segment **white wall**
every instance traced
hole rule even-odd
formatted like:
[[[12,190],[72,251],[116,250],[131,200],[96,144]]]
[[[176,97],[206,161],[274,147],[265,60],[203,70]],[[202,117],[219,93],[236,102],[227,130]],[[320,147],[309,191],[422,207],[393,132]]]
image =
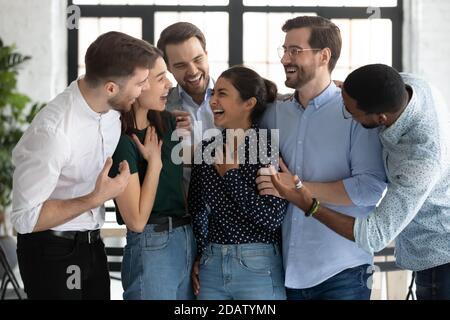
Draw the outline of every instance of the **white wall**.
[[[66,87],[67,83],[67,33],[65,25],[67,0],[0,0],[0,36],[6,46],[15,43],[18,51],[23,54],[29,55],[33,58],[25,64],[19,75],[18,85],[20,92],[27,94],[34,101],[47,102]]]
[[[450,61],[449,57],[450,47],[450,1],[446,0],[404,0],[405,9],[404,14],[404,36],[403,55],[404,71],[415,73],[421,75],[435,86],[440,89],[446,99],[448,105],[450,106],[450,88],[448,77],[450,74]]]

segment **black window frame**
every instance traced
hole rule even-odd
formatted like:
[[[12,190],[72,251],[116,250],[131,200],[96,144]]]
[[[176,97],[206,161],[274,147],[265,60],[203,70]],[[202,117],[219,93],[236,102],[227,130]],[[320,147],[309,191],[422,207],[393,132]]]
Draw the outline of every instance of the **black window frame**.
[[[151,43],[155,43],[154,34],[154,18],[156,12],[226,12],[229,16],[229,66],[243,63],[243,14],[249,12],[271,13],[275,12],[286,13],[304,12],[313,13],[331,19],[366,19],[370,17],[366,11],[368,7],[331,7],[309,6],[244,6],[243,0],[229,0],[229,4],[220,6],[164,5],[77,5],[81,10],[82,18],[90,17],[97,18],[107,17],[122,18],[142,18],[142,38]],[[397,0],[397,7],[381,7],[381,18],[392,20],[392,66],[399,71],[403,71],[402,53],[403,0]],[[78,75],[78,29],[68,30],[68,83],[76,79]],[[68,0],[68,5],[72,4],[73,0]]]

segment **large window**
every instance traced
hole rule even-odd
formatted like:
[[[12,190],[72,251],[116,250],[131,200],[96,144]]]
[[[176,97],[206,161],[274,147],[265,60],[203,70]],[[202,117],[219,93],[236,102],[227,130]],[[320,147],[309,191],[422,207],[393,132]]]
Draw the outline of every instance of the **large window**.
[[[243,63],[253,68],[262,75],[276,82],[281,92],[290,92],[284,85],[284,73],[275,49],[284,42],[284,34],[280,28],[286,20],[298,15],[320,15],[331,19],[340,27],[343,41],[342,53],[333,75],[334,79],[344,79],[349,72],[362,65],[370,63],[385,63],[401,71],[402,15],[402,0],[172,0],[75,0],[70,2],[80,7],[82,17],[79,23],[79,29],[69,30],[69,81],[73,80],[80,74],[84,73],[84,55],[88,45],[100,34],[112,30],[117,30],[156,43],[160,33],[166,26],[178,21],[186,21],[194,23],[205,33],[209,55],[211,76],[216,77],[229,66]]]

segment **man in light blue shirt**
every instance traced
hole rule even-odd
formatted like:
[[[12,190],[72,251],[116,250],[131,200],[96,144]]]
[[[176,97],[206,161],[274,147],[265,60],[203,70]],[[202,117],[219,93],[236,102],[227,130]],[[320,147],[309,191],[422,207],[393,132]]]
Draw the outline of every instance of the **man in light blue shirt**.
[[[166,107],[167,110],[173,112],[177,118],[177,129],[183,128],[192,129],[191,134],[183,138],[183,144],[188,147],[197,145],[205,138],[209,137],[204,135],[210,129],[214,129],[214,117],[209,102],[214,85],[214,83],[209,74],[209,70],[208,55],[206,49],[206,40],[204,35],[199,28],[192,24],[187,22],[179,22],[169,26],[162,31],[157,44],[158,48],[163,51],[165,60],[169,70],[172,74],[177,82],[177,86],[170,91]],[[191,169],[188,158],[184,157],[185,163],[183,177],[186,193],[188,189],[190,179]],[[189,116],[193,121],[188,121]],[[189,126],[192,122],[192,128]]]
[[[331,80],[331,73],[339,57],[341,46],[340,30],[329,20],[321,17],[297,17],[286,22],[282,29],[286,32],[285,42],[280,51],[281,60],[286,72],[286,85],[297,90],[290,99],[272,106],[264,115],[263,126],[271,129],[278,128],[281,155],[291,171],[299,175],[315,196],[327,207],[354,217],[366,217],[380,199],[385,188],[385,176],[377,130],[367,130],[355,121],[343,118],[341,92]],[[288,299],[369,299],[371,291],[366,282],[371,274],[372,255],[359,248],[352,242],[343,238],[317,221],[305,218],[303,212],[290,203],[283,227],[283,252],[285,271],[285,283]],[[272,194],[270,177],[258,177],[260,194]]]
[[[338,213],[331,208],[319,206],[313,217],[344,237],[352,241],[369,253],[379,251],[395,238],[396,242],[395,256],[397,264],[404,268],[416,271],[416,294],[419,299],[450,299],[450,112],[441,95],[420,78],[410,74],[400,74],[391,67],[378,64],[366,66],[356,70],[348,76],[344,83],[343,96],[345,104],[344,115],[357,121],[367,128],[381,127],[380,137],[383,148],[383,158],[389,182],[385,196],[378,206],[369,216],[356,218]],[[273,182],[282,195],[307,212],[314,201],[307,187],[296,190],[282,183],[278,176],[274,176]]]

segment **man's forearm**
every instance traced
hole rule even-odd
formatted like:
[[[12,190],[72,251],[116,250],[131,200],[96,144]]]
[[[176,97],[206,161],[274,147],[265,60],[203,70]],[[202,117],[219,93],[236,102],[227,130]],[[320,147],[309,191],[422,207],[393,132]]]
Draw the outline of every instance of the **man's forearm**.
[[[92,194],[89,194],[84,196],[72,199],[62,200],[49,200],[45,201],[41,209],[38,220],[33,230],[35,232],[44,231],[56,227],[69,221],[77,217],[83,213],[93,208],[99,207],[102,203],[95,198]]]
[[[311,216],[338,234],[352,241],[355,241],[354,232],[355,218],[334,211],[323,206],[319,206],[318,210]],[[304,186],[297,189],[283,184],[279,174],[273,174],[271,177],[271,181],[283,197],[306,213],[311,209],[314,203],[313,198],[318,198],[308,188],[309,183],[305,183]],[[295,184],[299,182],[298,178],[294,179]],[[319,201],[324,201],[319,198]],[[311,217],[307,218],[311,220]]]
[[[328,182],[324,183],[314,182],[305,182],[303,183],[308,189],[312,194],[313,196],[323,203],[335,205],[348,206],[353,205],[353,203],[345,189],[343,181],[337,181],[335,182]]]
[[[337,212],[327,208],[321,205],[316,213],[314,213],[312,217],[316,219],[338,234],[352,241],[355,241],[354,235],[353,231],[355,222],[355,218]],[[312,204],[312,200],[311,196],[315,197],[308,191],[308,194],[303,193],[303,188],[298,190],[292,189],[285,189],[284,195],[287,200],[295,205],[299,208],[306,212],[310,209]]]
[[[320,207],[318,211],[312,216],[322,223],[335,232],[351,241],[355,241],[353,229],[354,229],[355,218],[350,216],[345,215],[332,210],[325,207]]]

